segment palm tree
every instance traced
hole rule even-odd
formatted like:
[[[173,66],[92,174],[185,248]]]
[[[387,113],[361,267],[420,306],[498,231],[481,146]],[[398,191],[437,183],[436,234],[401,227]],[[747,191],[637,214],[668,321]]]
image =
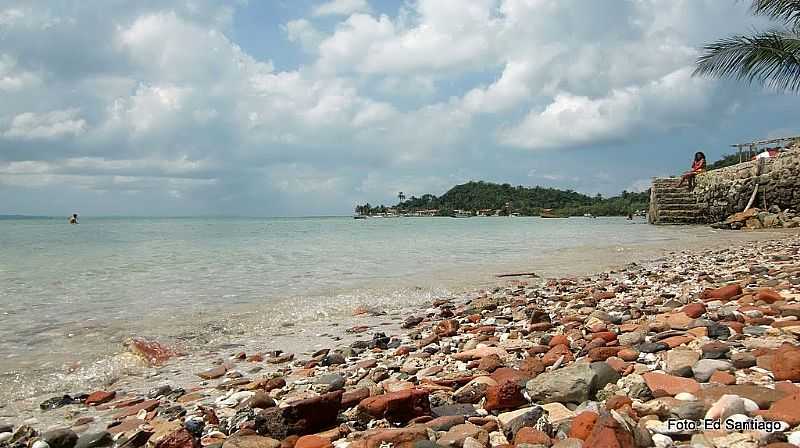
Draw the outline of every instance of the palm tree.
[[[401,192],[398,193],[398,198],[401,203],[406,199],[405,193],[401,191]]]
[[[800,0],[754,0],[751,9],[754,14],[769,17],[781,25],[761,32],[754,31],[751,35],[733,35],[704,46],[704,52],[698,59],[694,74],[756,82],[767,87],[796,93],[800,93]]]

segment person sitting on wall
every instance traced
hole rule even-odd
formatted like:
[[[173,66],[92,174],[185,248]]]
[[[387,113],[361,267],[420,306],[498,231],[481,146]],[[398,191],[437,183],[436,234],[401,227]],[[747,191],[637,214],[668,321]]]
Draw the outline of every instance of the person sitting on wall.
[[[693,190],[695,184],[694,180],[695,176],[705,171],[706,164],[706,160],[705,156],[703,152],[696,152],[694,158],[692,165],[691,170],[683,174],[679,183],[677,187],[681,187],[684,183],[684,181],[688,182],[689,190]]]

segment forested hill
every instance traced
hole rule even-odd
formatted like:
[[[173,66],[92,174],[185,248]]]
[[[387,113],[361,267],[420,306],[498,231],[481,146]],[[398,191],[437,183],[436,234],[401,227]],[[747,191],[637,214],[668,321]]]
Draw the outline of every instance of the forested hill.
[[[581,215],[589,213],[599,216],[619,216],[647,209],[649,201],[649,192],[633,193],[623,191],[621,195],[610,198],[604,198],[599,195],[593,197],[570,190],[561,190],[552,188],[513,186],[509,184],[498,184],[480,181],[473,181],[453,187],[441,196],[426,194],[420,197],[405,198],[393,208],[399,212],[407,213],[423,210],[438,210],[441,215],[451,214],[455,210],[473,212],[495,210],[501,214],[518,213],[522,215],[539,215],[543,209],[552,209],[559,214],[568,215]],[[356,211],[362,213],[369,207],[369,213],[381,213],[386,207],[372,207],[368,205],[359,206]]]

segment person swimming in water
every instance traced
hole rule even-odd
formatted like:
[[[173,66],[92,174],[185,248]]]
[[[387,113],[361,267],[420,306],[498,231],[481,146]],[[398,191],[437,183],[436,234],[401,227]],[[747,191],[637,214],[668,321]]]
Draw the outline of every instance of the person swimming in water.
[[[69,219],[69,224],[78,224],[78,216],[77,214],[73,214]]]

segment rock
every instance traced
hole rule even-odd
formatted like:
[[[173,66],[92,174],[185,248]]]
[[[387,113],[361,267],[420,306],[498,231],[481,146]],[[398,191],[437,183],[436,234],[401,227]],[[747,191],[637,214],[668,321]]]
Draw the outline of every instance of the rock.
[[[471,423],[466,423],[461,425],[457,425],[448,430],[438,441],[439,445],[448,446],[463,447],[465,439],[472,438],[482,442],[483,445],[487,445],[489,437],[488,433],[480,427]]]
[[[543,431],[528,427],[523,427],[516,434],[513,441],[514,445],[518,446],[522,444],[533,445],[542,445],[546,447],[551,447],[551,438],[545,433]]]
[[[694,366],[700,358],[700,353],[690,349],[676,349],[668,351],[664,354],[665,364],[665,371],[669,374],[674,375],[678,375],[686,369],[691,370],[692,366]]]
[[[568,421],[574,418],[576,414],[572,411],[567,408],[561,403],[547,403],[540,406],[547,412],[547,417],[549,422],[554,425],[557,425],[563,422]]]
[[[724,385],[731,385],[736,384],[736,377],[728,372],[717,370],[711,376],[709,380],[712,383]]]
[[[772,362],[771,369],[774,375],[776,381],[800,381],[800,349],[793,346],[783,346],[776,351]]]
[[[552,447],[555,448],[583,448],[583,441],[579,439],[569,438],[557,441]]]
[[[113,443],[112,435],[106,431],[99,432],[89,432],[81,434],[76,443],[74,448],[93,448],[110,447]]]
[[[307,435],[299,438],[295,444],[293,448],[334,448],[330,440],[316,435]]]
[[[624,361],[632,362],[637,360],[639,356],[639,352],[637,350],[626,348],[622,348],[616,355]]]
[[[588,439],[599,417],[597,413],[589,411],[584,411],[576,416],[571,425],[569,434],[569,438],[584,440]]]
[[[156,341],[138,337],[130,339],[125,343],[130,352],[144,360],[149,366],[157,366],[161,365],[171,358],[181,354]]]
[[[762,288],[754,296],[756,300],[772,304],[776,302],[785,300],[778,292],[773,289],[769,288]]]
[[[618,341],[621,346],[634,346],[645,341],[645,333],[640,331],[632,331],[634,332],[623,333],[618,336]]]
[[[505,358],[507,356],[507,352],[503,349],[498,347],[487,347],[479,347],[471,350],[467,350],[462,352],[456,353],[453,357],[454,359],[462,361],[468,361],[476,359],[480,359],[492,355],[496,355],[501,358]]]
[[[732,364],[727,361],[715,359],[700,359],[692,368],[695,378],[700,382],[707,382],[713,374],[715,372],[719,370],[725,371],[730,370],[733,368]]]
[[[281,443],[277,440],[269,437],[265,437],[257,435],[238,435],[225,439],[222,445],[222,448],[281,448]]]
[[[478,415],[474,407],[470,404],[453,404],[449,405],[444,405],[431,408],[431,415],[436,418],[441,417],[455,416],[468,417],[476,416]]]
[[[155,448],[199,448],[199,442],[191,435],[187,429],[182,428],[164,437],[155,444]],[[234,445],[235,448],[278,448],[277,446],[255,445],[246,446]]]
[[[659,342],[646,342],[641,344],[637,347],[640,352],[645,353],[655,353],[663,351],[671,348],[666,344]]]
[[[345,364],[346,360],[343,354],[336,352],[330,352],[324,357],[320,363],[320,365],[325,366],[331,366]]]
[[[470,403],[474,404],[479,402],[485,395],[488,387],[497,385],[496,381],[488,377],[479,377],[472,380],[468,383],[454,392],[452,397],[455,402],[460,403]]]
[[[423,317],[415,316],[411,316],[407,318],[406,318],[401,327],[405,329],[413,328],[423,321],[424,319]]]
[[[389,429],[377,428],[366,432],[364,439],[364,448],[376,448],[390,446],[397,448],[437,448],[441,445],[434,444],[428,440],[428,433],[425,425],[413,425],[405,428]]]
[[[513,440],[519,430],[525,427],[535,428],[549,433],[551,429],[550,423],[543,408],[538,406],[526,408],[497,416],[505,435],[509,440]],[[502,420],[500,416],[506,416]]]
[[[247,399],[242,403],[242,407],[249,408],[261,409],[265,409],[270,408],[276,406],[276,403],[274,399],[270,397],[267,393],[261,390],[257,390],[251,397]]]
[[[518,383],[511,381],[506,381],[497,385],[489,387],[486,392],[486,401],[483,408],[487,411],[514,409],[528,403],[523,394],[524,388]]]
[[[730,350],[729,345],[718,341],[712,341],[712,342],[705,344],[701,347],[702,355],[703,358],[712,359],[719,359],[726,358]]]
[[[715,289],[706,289],[701,293],[700,298],[704,300],[711,300],[715,299],[722,300],[728,300],[734,297],[742,294],[742,290],[741,285],[737,284],[731,284]]]
[[[260,434],[266,434],[277,439],[282,439],[289,435],[305,435],[327,429],[336,424],[338,414],[341,407],[342,391],[336,391],[302,400],[294,401],[281,408],[270,408],[262,411],[257,415],[256,424]]]
[[[336,374],[327,374],[316,378],[315,383],[321,385],[325,386],[324,389],[325,392],[331,392],[343,389],[345,384],[345,378],[340,375]]]
[[[613,447],[626,448],[634,448],[635,446],[633,435],[625,430],[619,422],[609,415],[601,415],[595,424],[590,435],[586,440],[586,446],[595,448],[609,448]]]
[[[440,337],[448,337],[455,336],[458,332],[459,328],[459,324],[457,320],[450,319],[452,320],[444,320],[438,323],[433,332]]]
[[[451,415],[449,416],[438,417],[425,423],[425,426],[435,431],[446,431],[453,427],[453,426],[465,423],[466,419],[463,415]]]
[[[91,405],[89,406],[102,404],[112,400],[116,394],[114,391],[97,391],[90,394],[84,401],[85,405]]]
[[[559,402],[563,403],[570,402],[579,403],[585,401],[594,396],[597,390],[602,389],[606,384],[619,378],[618,374],[606,365],[602,371],[606,376],[601,379],[597,371],[588,364],[584,363],[575,363],[564,368],[541,374],[527,383],[526,387],[530,397],[533,401],[543,403]]]
[[[699,303],[691,303],[687,305],[682,308],[682,312],[692,319],[696,319],[706,313],[706,307],[703,303]]]
[[[197,373],[197,376],[203,379],[208,380],[219,378],[225,375],[227,371],[226,367],[222,365],[209,369],[205,371]]]
[[[363,400],[370,396],[370,388],[361,388],[343,392],[341,405],[343,410],[351,407],[356,406]]]
[[[43,402],[39,405],[40,409],[45,410],[49,410],[56,409],[62,407],[66,405],[74,404],[76,402],[73,398],[68,395],[62,395],[64,396],[53,397]]]
[[[756,365],[756,360],[755,356],[751,353],[747,352],[739,352],[737,353],[733,353],[730,358],[733,365],[736,369],[745,369]]]
[[[724,395],[734,395],[751,400],[756,403],[762,409],[766,409],[774,402],[784,397],[785,393],[767,387],[748,384],[738,384],[740,385],[722,386],[713,386],[705,388],[695,395],[709,407]]]
[[[671,416],[680,419],[699,420],[703,418],[706,412],[705,405],[699,401],[685,401],[674,406],[669,409]]]
[[[430,414],[430,405],[427,391],[419,389],[410,389],[368,398],[364,400],[359,404],[359,408],[366,412],[375,418],[385,418],[390,421],[400,423],[405,423],[416,417]]]
[[[478,365],[478,370],[489,372],[493,372],[504,365],[500,357],[495,354],[488,356],[481,359]]]
[[[700,386],[694,379],[682,378],[656,372],[648,372],[643,375],[644,380],[651,391],[655,392],[660,390],[671,396],[673,396],[681,392],[686,392],[694,394],[700,390]]]
[[[787,423],[791,426],[795,426],[800,424],[800,394],[792,394],[778,400],[773,403],[767,411],[756,411],[755,413],[762,416],[765,420],[782,421]]]
[[[55,430],[49,431],[43,434],[42,439],[52,448],[73,448],[78,440],[77,434],[72,429],[57,429]]]
[[[736,395],[724,395],[718,399],[709,409],[705,416],[705,419],[724,420],[733,415],[738,414],[747,414],[756,410],[757,409],[747,409],[744,399]]]

